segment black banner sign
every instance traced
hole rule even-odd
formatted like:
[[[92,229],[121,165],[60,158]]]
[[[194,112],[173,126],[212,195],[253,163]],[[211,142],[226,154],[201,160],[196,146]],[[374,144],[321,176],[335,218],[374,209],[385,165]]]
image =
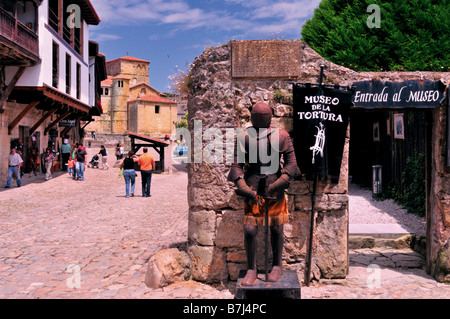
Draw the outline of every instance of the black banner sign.
[[[315,173],[322,179],[330,175],[334,181],[339,178],[344,145],[347,130],[350,108],[352,104],[352,96],[353,92],[331,88],[321,87],[304,87],[294,83],[293,93],[294,115],[294,146],[296,153],[297,163],[303,175],[304,173],[307,179],[312,179]]]
[[[355,88],[355,93],[352,100],[355,107],[372,108],[380,107],[399,108],[433,108],[439,105],[443,102],[445,88],[445,84],[440,81],[431,81],[407,80],[407,81],[396,83],[393,82],[369,81],[356,82],[351,85]]]

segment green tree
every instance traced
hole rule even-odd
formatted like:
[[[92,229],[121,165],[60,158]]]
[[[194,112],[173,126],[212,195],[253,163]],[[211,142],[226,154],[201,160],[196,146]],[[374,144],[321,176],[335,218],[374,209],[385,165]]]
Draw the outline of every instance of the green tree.
[[[450,43],[449,39],[450,27],[450,0],[323,0],[315,11],[313,17],[304,24],[302,31],[302,40],[322,56],[331,62],[348,67],[357,71],[448,71],[450,66]],[[369,28],[368,21],[373,12],[366,10],[370,4],[377,4],[380,9],[380,27]]]
[[[188,112],[186,112],[185,116],[179,120],[175,121],[174,125],[175,125],[176,128],[188,128]]]

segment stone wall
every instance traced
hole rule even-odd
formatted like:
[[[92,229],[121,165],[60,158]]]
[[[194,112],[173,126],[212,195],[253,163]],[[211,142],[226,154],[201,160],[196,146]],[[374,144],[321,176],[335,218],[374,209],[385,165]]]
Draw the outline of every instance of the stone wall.
[[[230,163],[219,164],[202,162],[189,164],[189,185],[188,190],[189,208],[189,245],[188,252],[193,262],[193,279],[210,282],[217,281],[236,280],[240,269],[247,268],[243,240],[243,200],[234,194],[235,186],[227,180]],[[243,127],[250,123],[250,111],[253,105],[264,100],[273,110],[274,115],[272,125],[292,132],[293,128],[292,85],[290,81],[300,79],[300,73],[295,77],[292,73],[280,79],[273,76],[272,72],[259,78],[249,75],[232,77],[232,59],[231,48],[234,44],[230,42],[219,47],[207,51],[195,60],[191,74],[192,92],[188,104],[190,130],[193,131],[193,121],[200,120],[204,130],[212,127],[220,129],[224,135],[227,128]],[[315,277],[342,278],[346,276],[347,267],[348,173],[347,174],[348,143],[346,143],[341,180],[338,185],[320,184],[318,190],[322,195],[317,200],[317,243],[313,260],[315,265],[313,269]],[[286,264],[301,264],[305,259],[309,229],[312,185],[305,181],[294,181],[288,191],[288,200],[290,215],[290,223],[285,226],[285,246],[283,259]],[[308,55],[301,55],[302,42],[298,41],[272,41],[249,44],[270,46],[277,45],[290,46],[302,68],[309,67],[309,62],[304,60]],[[258,264],[262,267],[264,258],[263,232],[259,230]],[[317,77],[319,68],[305,73],[305,77]],[[209,141],[202,140],[198,147],[205,148]],[[291,61],[274,61],[283,66]],[[240,49],[246,43],[238,43]],[[227,139],[224,143],[234,143]]]
[[[430,198],[428,202],[427,213],[431,212],[427,217],[427,271],[439,281],[442,282],[450,283],[450,169],[445,165],[446,161],[447,143],[447,126],[446,126],[448,114],[448,99],[446,104],[442,105],[433,112],[433,124],[431,136],[433,137],[431,148],[432,156],[431,162],[432,169]]]
[[[227,129],[249,125],[251,107],[259,101],[267,102],[273,111],[273,126],[283,128],[292,133],[293,127],[292,86],[291,81],[308,82],[317,82],[321,64],[325,65],[325,82],[347,85],[357,81],[374,80],[399,82],[408,79],[418,79],[422,75],[425,79],[450,81],[450,73],[414,72],[403,72],[359,73],[326,61],[300,40],[271,40],[267,41],[232,41],[206,51],[194,61],[190,75],[192,87],[188,102],[189,128],[191,135],[192,154],[197,154],[207,147],[209,140],[194,134],[194,121],[201,121],[203,133],[209,128],[218,128],[225,137]],[[234,194],[235,186],[227,180],[230,164],[225,161],[209,163],[205,161],[197,162],[192,158],[188,168],[188,196],[189,208],[188,253],[192,261],[192,279],[208,282],[217,282],[237,279],[239,270],[247,268],[243,240],[243,200]],[[316,229],[312,271],[315,278],[346,278],[348,264],[347,248],[348,226],[348,164],[349,140],[345,144],[340,178],[337,184],[319,182],[316,203]],[[283,260],[286,266],[302,270],[306,254],[309,232],[312,183],[304,180],[293,182],[287,191],[290,216],[290,223],[285,226],[285,242]],[[446,250],[441,255],[446,268],[449,261],[448,246],[449,234],[436,246]],[[449,189],[438,188],[442,195],[438,205],[448,208]],[[262,267],[264,258],[263,235],[260,230],[258,264]],[[263,67],[266,62],[283,71],[279,78],[268,68]],[[433,127],[446,127],[445,120],[437,115]],[[300,64],[300,68],[291,72],[285,65],[294,61]],[[264,53],[254,58],[254,63],[245,60],[261,48]],[[289,56],[277,54],[277,45],[290,52]],[[242,69],[246,62],[253,69],[247,72]],[[238,56],[233,56],[232,48],[239,48]],[[224,148],[234,141],[225,138]],[[236,62],[240,68],[233,71],[233,66]]]

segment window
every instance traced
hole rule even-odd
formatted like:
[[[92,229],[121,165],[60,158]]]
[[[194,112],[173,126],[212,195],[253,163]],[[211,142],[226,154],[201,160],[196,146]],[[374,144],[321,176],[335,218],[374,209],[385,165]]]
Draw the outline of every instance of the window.
[[[70,16],[71,18],[72,12],[67,12],[67,1],[68,0],[64,1],[63,8],[64,8],[62,16],[63,16],[63,28],[62,32],[63,38],[68,44],[72,44],[72,38],[73,33],[72,30],[74,30],[70,27],[69,18]]]
[[[82,43],[83,42],[82,38],[82,34],[83,24],[81,24],[80,27],[74,27],[73,31],[74,33],[73,47],[77,53],[83,56],[82,51],[83,48]]]
[[[54,42],[53,41],[52,56],[52,86],[56,88],[58,88],[59,72],[59,45]]]
[[[81,95],[81,66],[78,62],[76,65],[76,98],[79,99],[80,99]]]
[[[118,82],[118,87],[123,87],[124,86],[124,82],[121,80],[119,81]]]
[[[66,55],[66,93],[69,94],[71,93],[71,56],[67,54]]]
[[[48,0],[48,25],[60,35],[66,43],[67,43],[79,54],[83,57],[83,22],[82,24],[79,9],[77,10],[78,5],[74,5],[72,0]]]
[[[49,0],[48,9],[48,22],[49,26],[59,33],[60,16],[59,15],[60,10],[59,9],[59,0]]]
[[[107,88],[106,87],[104,93],[105,91],[105,95],[109,95],[109,89]]]
[[[404,118],[403,114],[395,114],[394,117],[394,138],[399,139],[403,139],[405,138],[404,131]]]
[[[159,114],[160,112],[160,106],[159,105],[155,105],[155,114]]]

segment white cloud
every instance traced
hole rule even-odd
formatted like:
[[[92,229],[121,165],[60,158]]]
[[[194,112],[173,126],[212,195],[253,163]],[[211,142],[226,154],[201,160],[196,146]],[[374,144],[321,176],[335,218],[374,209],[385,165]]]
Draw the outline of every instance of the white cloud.
[[[213,28],[217,30],[233,30],[245,34],[268,32],[289,32],[300,29],[306,17],[310,16],[321,0],[300,0],[288,2],[284,0],[279,1],[259,0],[238,0],[212,1],[207,5],[199,6],[199,2],[191,0],[91,0],[102,20],[102,24],[106,26],[123,25],[140,25],[148,23],[156,23],[162,25],[170,25],[174,27],[174,32],[199,28]]]
[[[91,31],[90,34],[90,40],[92,40],[98,42],[102,42],[116,40],[121,39],[121,36],[116,35],[114,34],[110,34],[94,32]]]
[[[313,1],[308,1],[286,2],[282,2],[272,3],[268,6],[260,7],[255,10],[253,19],[273,18],[277,17],[283,20],[293,20],[302,19],[306,17],[311,16],[314,10],[318,5],[322,1],[318,0]]]

